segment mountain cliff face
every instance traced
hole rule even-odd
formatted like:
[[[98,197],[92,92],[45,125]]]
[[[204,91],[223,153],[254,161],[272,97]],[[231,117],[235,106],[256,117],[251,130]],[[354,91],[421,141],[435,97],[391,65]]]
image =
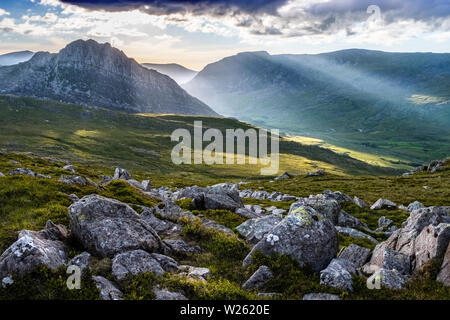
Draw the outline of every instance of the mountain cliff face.
[[[434,157],[444,157],[450,153],[450,54],[416,53],[389,53],[378,51],[354,49],[315,55],[270,55],[266,52],[248,52],[225,58],[207,66],[191,81],[183,86],[188,92],[204,101],[216,111],[224,115],[231,116],[263,126],[275,127],[289,133],[316,137],[342,145],[370,152],[385,152],[411,159],[432,160],[426,158],[430,150],[437,152]]]
[[[173,63],[167,64],[143,63],[142,65],[147,68],[155,70],[163,74],[167,75],[173,79],[179,84],[183,84],[188,82],[194,78],[198,73],[198,72],[187,68],[181,65]]]
[[[18,52],[13,52],[1,55],[0,56],[0,66],[8,66],[17,64],[23,62],[28,61],[34,54],[34,52],[28,51],[22,51]]]
[[[42,52],[36,53],[31,60],[14,66],[0,68],[0,92],[24,96],[44,97],[74,103],[124,110],[129,112],[162,113],[172,113],[198,115],[218,115],[205,104],[191,96],[169,77],[143,67],[134,60],[129,58],[122,52],[112,47],[108,44],[100,44],[92,40],[85,41],[78,40],[68,45],[57,54]]]

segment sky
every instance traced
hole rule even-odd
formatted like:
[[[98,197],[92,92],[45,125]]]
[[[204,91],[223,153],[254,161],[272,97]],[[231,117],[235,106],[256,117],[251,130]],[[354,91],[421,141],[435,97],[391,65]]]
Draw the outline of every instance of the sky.
[[[291,53],[316,53],[355,48],[402,52],[450,52],[450,0],[167,0],[0,0],[0,53],[24,50],[57,52],[70,42],[79,39],[91,39],[112,44],[140,62],[165,63],[178,63],[195,70],[200,70],[207,64],[242,51],[267,51],[272,54]]]

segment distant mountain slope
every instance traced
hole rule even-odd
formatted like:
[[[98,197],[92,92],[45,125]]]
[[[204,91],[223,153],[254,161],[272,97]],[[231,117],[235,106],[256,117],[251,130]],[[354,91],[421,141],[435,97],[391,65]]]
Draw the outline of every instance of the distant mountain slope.
[[[146,63],[141,64],[146,68],[155,70],[163,74],[167,75],[173,79],[179,84],[183,84],[193,79],[198,73],[198,72],[187,68],[181,65],[173,63],[169,64],[162,64]]]
[[[107,44],[100,44],[92,40],[85,41],[79,40],[69,44],[57,54],[42,52],[36,53],[30,61],[17,65],[0,68],[0,92],[13,94],[21,96],[31,96],[49,98],[69,102],[122,110],[131,112],[167,113],[202,115],[218,115],[205,104],[190,95],[185,91],[172,79],[153,70],[149,70],[143,67],[134,60],[127,57],[123,52],[116,49]]]
[[[318,137],[346,147],[360,149],[372,153],[388,154],[419,162],[433,158],[442,158],[450,154],[450,54],[416,53],[392,53],[355,49],[315,55],[270,55],[266,52],[247,52],[223,59],[207,66],[191,81],[184,86],[190,93],[204,101],[219,113],[266,126],[277,127],[292,134]]]
[[[28,61],[34,54],[34,52],[28,51],[22,51],[18,52],[13,52],[1,55],[0,56],[0,66],[8,66],[17,64],[23,62]]]

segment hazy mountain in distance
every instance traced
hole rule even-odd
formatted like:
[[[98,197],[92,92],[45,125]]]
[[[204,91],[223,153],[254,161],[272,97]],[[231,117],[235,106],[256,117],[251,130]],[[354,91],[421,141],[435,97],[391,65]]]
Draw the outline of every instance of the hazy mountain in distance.
[[[182,86],[190,93],[205,102],[216,111],[227,116],[231,116],[263,126],[274,127],[293,134],[317,137],[345,146],[364,149],[370,152],[383,152],[417,160],[432,157],[444,157],[450,155],[450,54],[418,53],[390,53],[378,51],[352,49],[335,52],[313,55],[271,55],[266,52],[244,52],[207,65],[193,80]]]
[[[181,65],[173,63],[167,64],[143,63],[142,65],[149,69],[155,70],[170,77],[175,80],[178,84],[182,84],[186,83],[194,78],[198,73],[198,72],[187,68]]]
[[[13,52],[1,55],[0,56],[0,66],[8,66],[17,64],[23,62],[27,61],[33,57],[34,53],[35,52],[27,51],[21,51],[19,52]]]
[[[0,67],[0,93],[6,93],[21,96],[30,96],[54,99],[66,102],[124,110],[128,112],[153,113],[172,113],[198,115],[218,115],[205,104],[191,96],[184,90],[171,78],[156,71],[146,69],[133,59],[129,58],[121,51],[108,44],[101,44],[93,40],[78,40],[69,44],[57,54],[38,52],[27,62],[12,66]]]

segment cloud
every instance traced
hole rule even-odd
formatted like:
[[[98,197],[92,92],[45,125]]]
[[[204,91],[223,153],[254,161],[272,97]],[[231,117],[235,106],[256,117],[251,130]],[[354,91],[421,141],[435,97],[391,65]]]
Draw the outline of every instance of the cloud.
[[[10,15],[10,13],[6,11],[5,10],[0,8],[0,16],[6,15]]]

